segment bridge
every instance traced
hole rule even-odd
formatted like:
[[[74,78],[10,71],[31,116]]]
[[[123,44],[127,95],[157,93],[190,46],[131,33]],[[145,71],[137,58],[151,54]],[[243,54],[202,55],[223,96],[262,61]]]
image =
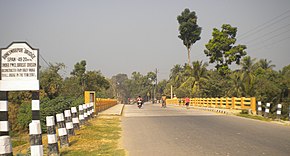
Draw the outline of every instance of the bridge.
[[[125,105],[122,120],[122,126],[123,132],[122,134],[123,146],[128,152],[130,156],[146,156],[150,155],[171,156],[181,156],[192,155],[196,156],[229,155],[237,156],[254,155],[271,155],[288,156],[290,152],[290,130],[289,126],[285,126],[278,122],[274,123],[266,122],[239,117],[232,115],[227,115],[210,111],[206,111],[198,109],[188,109],[175,105],[170,105],[166,108],[161,108],[160,104],[145,104],[142,109],[138,109],[136,105]]]

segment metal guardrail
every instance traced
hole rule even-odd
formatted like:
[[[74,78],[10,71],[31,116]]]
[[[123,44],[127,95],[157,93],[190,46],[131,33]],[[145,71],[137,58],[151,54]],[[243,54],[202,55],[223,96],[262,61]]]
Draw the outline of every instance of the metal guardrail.
[[[254,97],[249,98],[243,97],[239,98],[235,97],[230,98],[228,97],[224,98],[191,98],[190,100],[190,104],[191,106],[206,107],[214,108],[233,109],[241,110],[246,109],[251,109],[254,114],[256,114],[256,98]],[[184,105],[185,103],[185,98],[175,98],[171,99],[167,99],[166,102],[168,104],[175,104]]]

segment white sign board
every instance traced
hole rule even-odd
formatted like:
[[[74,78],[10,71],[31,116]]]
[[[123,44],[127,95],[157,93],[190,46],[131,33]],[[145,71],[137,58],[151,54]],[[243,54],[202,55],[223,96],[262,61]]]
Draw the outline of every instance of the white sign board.
[[[1,49],[1,59],[0,66],[1,70],[0,81],[0,90],[3,91],[9,91],[32,90],[39,90],[39,82],[38,78],[39,66],[39,57],[38,49],[34,49],[25,42],[14,42],[6,48],[5,49]]]

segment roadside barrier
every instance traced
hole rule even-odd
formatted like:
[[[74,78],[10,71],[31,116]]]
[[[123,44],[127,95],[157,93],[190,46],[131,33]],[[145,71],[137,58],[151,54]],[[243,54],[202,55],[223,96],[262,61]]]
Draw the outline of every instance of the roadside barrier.
[[[99,112],[107,109],[111,107],[116,105],[117,104],[117,100],[115,99],[108,99],[96,98],[95,107],[96,108],[95,112]]]
[[[43,154],[42,136],[41,131],[41,127],[39,122],[31,122],[29,125],[29,133],[30,143],[31,147],[30,145],[31,155],[34,156],[42,156]]]
[[[75,107],[71,107],[72,117],[72,121],[74,129],[79,130],[80,128],[79,123],[79,119],[77,113],[77,108]]]
[[[47,132],[48,144],[48,155],[59,155],[58,141],[57,138],[56,133],[55,120],[54,116],[47,116],[46,119]]]
[[[79,105],[79,116],[80,124],[83,125],[85,120],[84,119],[84,114],[83,105]]]
[[[88,118],[87,113],[87,108],[86,104],[83,104],[84,117],[84,121],[87,121]]]
[[[65,118],[65,123],[68,135],[71,136],[71,135],[75,135],[73,125],[71,115],[71,113],[70,108],[69,110],[65,110],[64,112]]]
[[[227,98],[191,98],[190,100],[190,104],[191,106],[204,107],[211,108],[230,109],[238,109],[236,110],[250,109],[255,115],[256,111],[256,99],[255,97],[247,98],[243,97],[239,98],[235,97],[230,98],[226,97]],[[166,102],[168,104],[175,104],[184,105],[185,103],[185,99],[183,98],[179,98],[181,99],[174,98],[176,99],[167,99]]]
[[[270,103],[266,103],[266,107],[264,117],[268,117],[270,112],[270,108],[271,104]]]
[[[67,147],[69,146],[69,142],[68,137],[67,130],[65,126],[64,118],[63,113],[58,113],[60,114],[56,114],[57,125],[58,129],[58,133],[60,140],[60,147]]]
[[[277,107],[277,113],[276,113],[279,120],[281,116],[281,114],[282,104],[278,104]]]
[[[262,102],[260,101],[258,101],[258,115],[262,115]]]

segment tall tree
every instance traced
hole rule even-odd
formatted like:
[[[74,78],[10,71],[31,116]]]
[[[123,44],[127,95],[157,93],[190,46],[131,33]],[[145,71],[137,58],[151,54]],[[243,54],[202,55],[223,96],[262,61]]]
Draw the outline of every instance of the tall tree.
[[[240,59],[248,53],[245,52],[246,46],[244,45],[240,45],[234,46],[236,39],[237,28],[232,26],[228,24],[223,24],[222,27],[221,31],[216,28],[213,29],[213,33],[212,34],[213,38],[209,40],[209,42],[204,46],[206,46],[206,50],[204,50],[204,52],[209,58],[210,59],[209,63],[216,63],[216,66],[215,66],[219,73],[223,75],[228,73],[230,72],[229,65],[233,62],[237,63],[235,64],[240,64]]]
[[[177,18],[177,20],[179,24],[179,31],[180,35],[178,37],[182,40],[184,45],[186,46],[188,54],[188,65],[190,65],[190,56],[191,46],[197,41],[201,39],[200,35],[201,33],[202,28],[197,25],[197,17],[195,12],[193,11],[191,12],[187,7]]]
[[[74,66],[74,68],[72,72],[71,71],[71,75],[76,76],[79,82],[79,83],[82,87],[83,91],[85,90],[85,81],[86,77],[85,79],[86,66],[86,62],[87,61],[83,60],[79,62],[77,62]]]

